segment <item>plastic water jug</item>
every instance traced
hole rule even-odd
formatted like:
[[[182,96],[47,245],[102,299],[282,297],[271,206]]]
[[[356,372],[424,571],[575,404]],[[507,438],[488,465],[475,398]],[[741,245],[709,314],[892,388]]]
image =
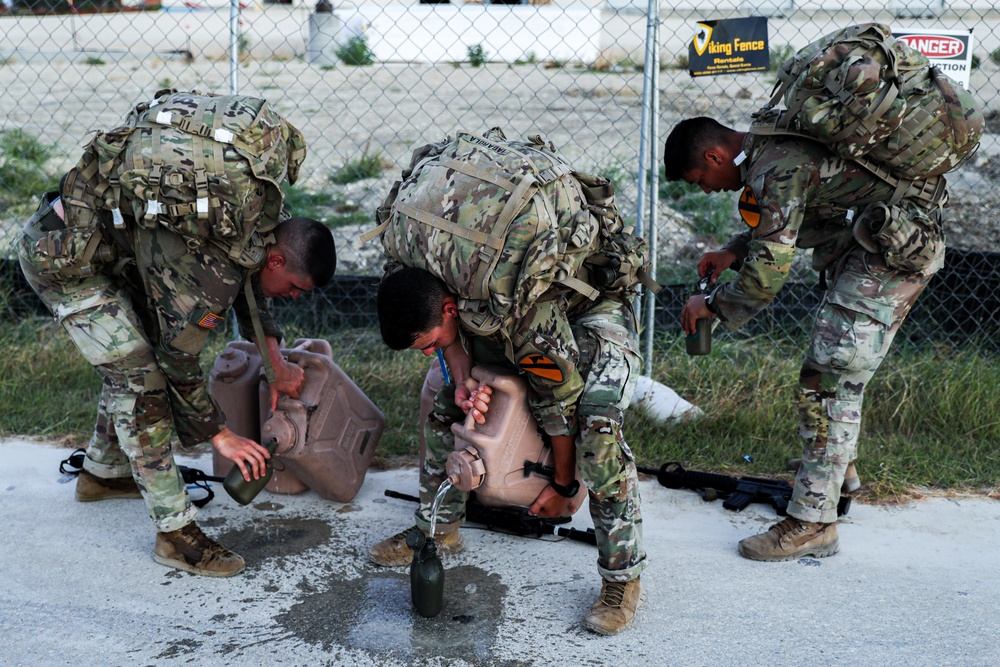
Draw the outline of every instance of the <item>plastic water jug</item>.
[[[529,507],[550,481],[554,468],[552,448],[545,444],[537,423],[530,412],[527,401],[528,384],[525,380],[516,375],[495,367],[477,366],[472,371],[472,377],[493,389],[485,424],[477,425],[470,414],[463,423],[452,424],[452,430],[456,437],[455,450],[448,458],[446,470],[454,485],[463,491],[475,491],[477,499],[484,505],[498,507]],[[581,480],[580,490],[569,505],[569,514],[575,513],[586,499],[587,491]]]
[[[385,425],[384,415],[328,355],[315,353],[301,347],[282,351],[288,361],[305,369],[306,379],[298,399],[281,394],[276,410],[271,414],[266,384],[262,385],[260,394],[261,436],[263,440],[278,439],[277,454],[288,472],[325,499],[343,502],[351,501],[360,489]]]

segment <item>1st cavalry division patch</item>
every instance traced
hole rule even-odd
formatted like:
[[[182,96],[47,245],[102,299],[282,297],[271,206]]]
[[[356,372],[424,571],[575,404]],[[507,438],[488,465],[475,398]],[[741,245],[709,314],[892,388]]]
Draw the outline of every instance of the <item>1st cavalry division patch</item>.
[[[739,213],[744,222],[751,228],[755,228],[759,225],[761,214],[760,207],[751,188],[747,186],[739,197],[738,206]]]
[[[522,358],[518,363],[519,367],[524,371],[553,382],[559,382],[563,381],[563,375],[558,365],[553,361],[544,355],[540,354],[529,354]]]

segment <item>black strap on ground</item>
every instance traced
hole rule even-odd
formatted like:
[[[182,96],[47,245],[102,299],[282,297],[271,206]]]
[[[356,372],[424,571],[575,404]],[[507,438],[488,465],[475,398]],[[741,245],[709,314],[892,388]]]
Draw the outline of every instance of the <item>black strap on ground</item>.
[[[196,487],[205,491],[207,495],[201,498],[195,499],[192,498],[192,502],[196,507],[201,508],[208,504],[215,496],[214,492],[208,482],[216,482],[221,483],[225,480],[223,477],[207,475],[204,471],[186,466],[180,465],[178,467],[183,480],[188,485]]]
[[[72,454],[61,462],[59,468],[59,472],[64,474],[73,476],[77,475],[81,472],[85,455],[85,450],[81,448],[75,450]]]
[[[185,484],[194,486],[205,491],[207,495],[196,499],[192,498],[192,504],[199,508],[205,507],[216,495],[208,482],[215,482],[222,483],[225,478],[208,475],[200,469],[179,465],[179,471]],[[66,475],[77,476],[82,470],[86,454],[85,449],[80,448],[75,450],[70,456],[60,462],[59,472]]]

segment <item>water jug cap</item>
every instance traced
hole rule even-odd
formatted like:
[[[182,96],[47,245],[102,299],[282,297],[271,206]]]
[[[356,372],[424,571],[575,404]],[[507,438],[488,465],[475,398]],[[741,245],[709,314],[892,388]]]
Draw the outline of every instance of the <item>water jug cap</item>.
[[[482,485],[486,474],[485,465],[477,450],[472,445],[461,450],[453,452],[448,456],[446,464],[446,473],[455,487],[464,492],[472,491]]]
[[[245,351],[231,347],[227,347],[216,359],[213,368],[213,376],[217,379],[224,380],[237,378],[247,371],[250,365],[250,357]]]

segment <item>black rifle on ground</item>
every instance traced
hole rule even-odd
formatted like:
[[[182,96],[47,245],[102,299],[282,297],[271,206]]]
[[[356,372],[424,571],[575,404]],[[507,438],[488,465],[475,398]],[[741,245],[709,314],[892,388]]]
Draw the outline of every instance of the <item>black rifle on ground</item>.
[[[496,508],[484,506],[472,494],[466,504],[466,521],[483,525],[486,529],[522,536],[542,537],[544,535],[554,535],[596,546],[596,537],[593,529],[580,530],[558,526],[572,521],[570,517],[547,518],[530,515],[525,508]],[[386,489],[385,496],[418,503],[420,498]]]
[[[659,483],[665,487],[673,489],[688,489],[698,491],[706,501],[723,498],[723,508],[739,512],[751,503],[770,503],[779,515],[783,516],[787,514],[787,507],[792,495],[792,481],[750,477],[736,477],[719,474],[685,470],[679,462],[664,463],[659,469],[637,467],[638,472],[656,476]],[[838,504],[838,516],[847,515],[851,504],[851,497],[843,493]]]

